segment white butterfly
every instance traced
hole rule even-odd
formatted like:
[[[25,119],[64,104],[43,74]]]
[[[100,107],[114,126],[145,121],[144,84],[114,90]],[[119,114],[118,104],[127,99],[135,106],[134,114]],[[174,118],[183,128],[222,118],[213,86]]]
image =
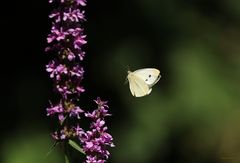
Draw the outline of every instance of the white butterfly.
[[[156,84],[159,80],[161,77],[160,72],[158,69],[152,68],[142,68],[144,69],[140,69],[133,72],[129,71],[128,72],[127,78],[129,82],[130,92],[131,90],[132,95],[136,97],[141,97],[150,94],[152,90],[152,86]]]

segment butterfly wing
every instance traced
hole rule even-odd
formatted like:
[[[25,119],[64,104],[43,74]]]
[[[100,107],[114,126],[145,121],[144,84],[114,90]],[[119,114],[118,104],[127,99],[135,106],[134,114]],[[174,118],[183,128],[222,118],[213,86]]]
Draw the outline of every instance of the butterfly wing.
[[[150,88],[154,85],[159,81],[161,77],[160,72],[158,69],[152,68],[143,68],[145,69],[140,69],[133,72],[134,75],[142,79],[149,87]]]
[[[128,74],[127,78],[128,78],[130,90],[133,96],[137,97],[141,97],[147,95],[151,92],[152,89],[150,88],[149,87],[142,79],[142,78],[139,77],[134,75],[135,74],[131,72],[131,73]]]

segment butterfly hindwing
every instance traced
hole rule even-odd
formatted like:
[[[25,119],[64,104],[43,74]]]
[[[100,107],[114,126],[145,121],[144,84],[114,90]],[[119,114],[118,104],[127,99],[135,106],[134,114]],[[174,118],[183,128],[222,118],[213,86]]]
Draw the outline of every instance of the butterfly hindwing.
[[[141,97],[146,95],[150,93],[151,91],[151,89],[149,89],[148,85],[140,78],[137,76],[135,76],[132,72],[130,73],[129,73],[127,78],[128,78],[130,90],[133,96],[137,97]]]

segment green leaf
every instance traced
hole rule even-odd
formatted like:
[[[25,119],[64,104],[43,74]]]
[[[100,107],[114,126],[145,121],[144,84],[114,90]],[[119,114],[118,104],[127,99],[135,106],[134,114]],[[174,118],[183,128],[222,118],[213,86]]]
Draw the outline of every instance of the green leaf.
[[[81,153],[85,154],[83,150],[77,143],[72,140],[70,140],[69,139],[68,144]]]
[[[70,163],[68,156],[65,154],[65,163]]]
[[[60,142],[55,141],[54,143],[50,148],[48,152],[45,157],[46,158],[47,158],[49,154],[53,151],[58,144]]]

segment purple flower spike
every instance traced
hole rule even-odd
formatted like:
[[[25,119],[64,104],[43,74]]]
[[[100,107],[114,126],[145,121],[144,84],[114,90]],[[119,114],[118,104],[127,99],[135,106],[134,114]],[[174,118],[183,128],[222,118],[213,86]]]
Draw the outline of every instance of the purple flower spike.
[[[85,56],[85,51],[83,51],[83,46],[87,43],[82,24],[85,20],[85,11],[81,8],[86,5],[86,0],[49,0],[49,3],[53,3],[58,7],[48,16],[52,21],[52,25],[51,30],[47,37],[47,41],[48,45],[45,49],[46,52],[54,54],[53,58],[46,66],[46,70],[53,82],[54,89],[59,96],[59,102],[56,104],[51,104],[46,110],[48,116],[56,117],[59,124],[59,128],[51,134],[54,140],[67,144],[71,140],[78,140],[77,144],[81,147],[86,156],[85,163],[105,163],[109,157],[110,153],[107,149],[109,147],[114,147],[112,136],[107,132],[107,128],[105,120],[105,116],[109,116],[107,101],[103,101],[99,98],[93,101],[97,104],[97,108],[91,112],[86,112],[82,109],[83,107],[79,106],[80,97],[85,90],[82,85],[82,81],[84,76],[84,70],[82,64],[82,62]],[[89,129],[85,130],[79,125],[81,120],[84,119],[90,119]]]

